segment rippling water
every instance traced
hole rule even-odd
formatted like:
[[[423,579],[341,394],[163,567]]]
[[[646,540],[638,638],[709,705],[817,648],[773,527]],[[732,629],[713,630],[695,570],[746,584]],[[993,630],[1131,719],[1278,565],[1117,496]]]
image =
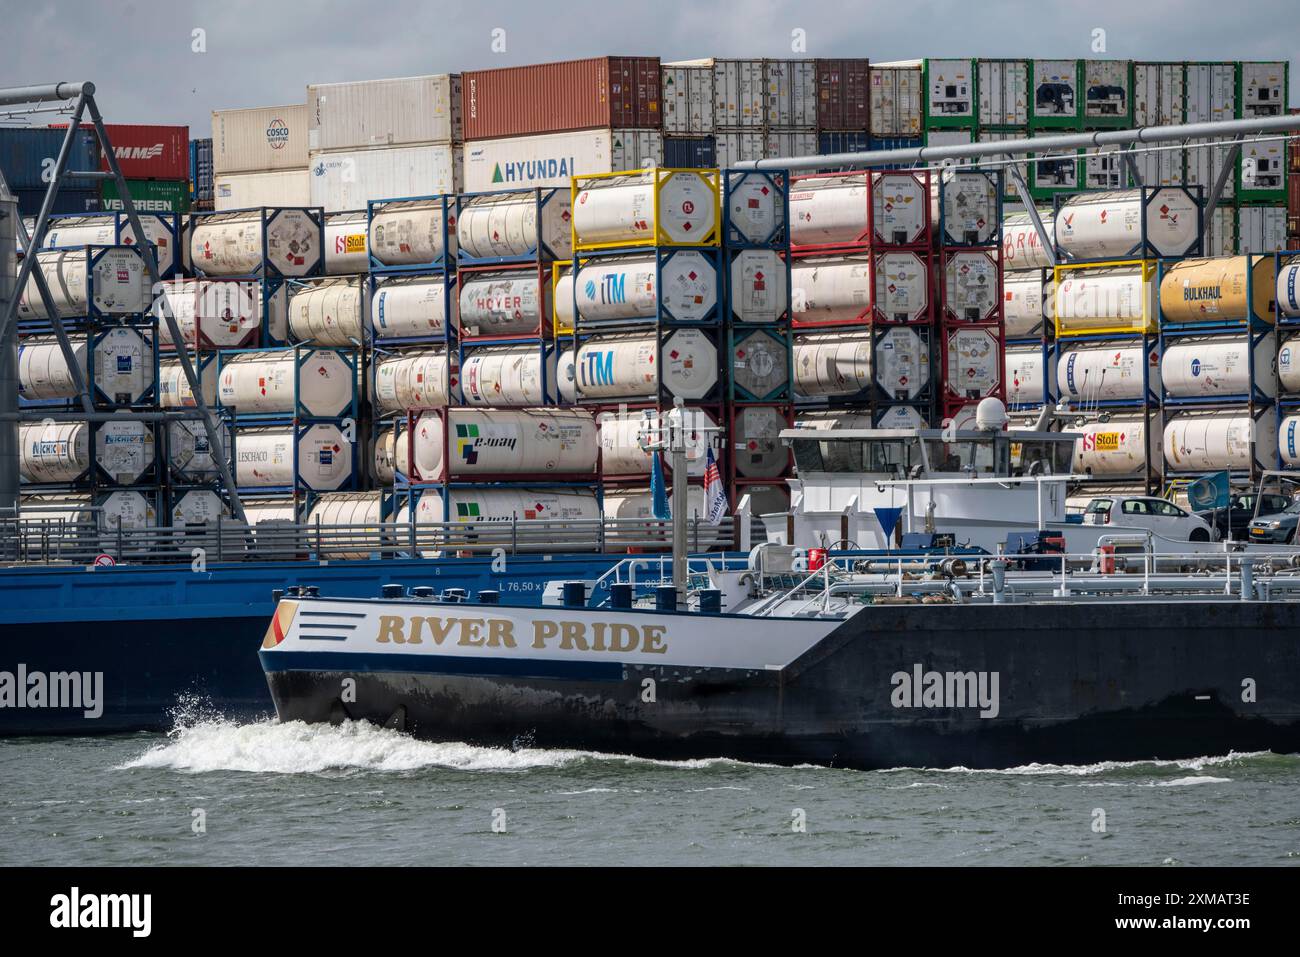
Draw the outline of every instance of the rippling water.
[[[761,766],[724,760],[665,762],[575,751],[507,750],[422,742],[362,723],[331,727],[269,721],[241,724],[209,716],[185,719],[170,735],[0,740],[0,864],[661,864],[1300,864],[1300,756],[1239,754],[1182,761],[1060,766],[1034,765],[1003,771],[901,769],[879,772]]]

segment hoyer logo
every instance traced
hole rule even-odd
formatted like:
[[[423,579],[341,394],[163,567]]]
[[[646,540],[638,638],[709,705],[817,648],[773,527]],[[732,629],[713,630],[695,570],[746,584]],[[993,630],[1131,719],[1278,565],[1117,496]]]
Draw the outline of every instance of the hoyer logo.
[[[621,622],[589,622],[541,619],[517,624],[513,619],[490,617],[453,617],[380,615],[376,643],[390,644],[492,648],[518,648],[521,644],[541,651],[666,654],[667,650],[667,626],[654,624],[635,625]]]

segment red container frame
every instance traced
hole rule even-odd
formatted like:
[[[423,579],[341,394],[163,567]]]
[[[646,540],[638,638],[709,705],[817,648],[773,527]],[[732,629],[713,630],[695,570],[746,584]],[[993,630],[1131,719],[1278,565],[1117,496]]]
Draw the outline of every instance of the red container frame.
[[[782,484],[792,474],[794,462],[792,450],[786,449],[786,464],[778,475],[770,477],[754,477],[741,475],[737,463],[736,446],[740,438],[737,428],[737,421],[741,413],[747,408],[773,408],[780,412],[784,420],[786,428],[794,428],[795,410],[792,402],[734,402],[729,404],[727,419],[727,453],[728,463],[727,476],[728,496],[733,510],[737,501],[736,489],[744,484],[757,485]]]
[[[652,401],[639,402],[613,403],[586,408],[592,409],[596,420],[598,449],[597,462],[597,475],[602,485],[632,486],[648,484],[651,473],[616,473],[606,474],[604,467],[604,449],[600,441],[601,417],[609,414],[655,410],[662,415],[674,408],[673,403],[663,403]],[[684,404],[684,409],[705,411],[720,425],[728,425],[723,402]],[[660,452],[659,456],[662,469],[666,478],[671,477],[672,473],[670,459]],[[703,485],[703,479],[687,477],[690,484]],[[729,448],[722,453],[729,459]],[[719,463],[720,471],[724,463]]]
[[[551,265],[548,261],[543,263],[499,264],[476,266],[460,265],[457,270],[458,277],[456,295],[456,323],[461,343],[499,342],[503,344],[511,342],[526,342],[540,339],[549,340],[553,337],[551,273]],[[465,334],[460,305],[460,297],[468,280],[487,275],[518,275],[535,272],[541,306],[538,326],[530,331],[503,335],[492,334],[471,336]]]
[[[938,313],[934,277],[935,253],[928,247],[905,247],[887,246],[852,251],[855,259],[866,258],[869,274],[870,304],[851,319],[809,320],[797,318],[799,314],[792,311],[791,327],[794,331],[825,329],[866,329],[877,325],[894,326],[932,326]],[[877,263],[880,256],[908,253],[918,258],[926,278],[926,306],[918,318],[900,321],[885,317],[877,307]],[[828,258],[824,252],[805,252],[791,255],[791,281],[793,282],[793,266],[803,260]]]
[[[844,242],[801,244],[792,241],[789,248],[793,256],[811,253],[846,253],[876,248],[896,250],[929,249],[934,243],[934,225],[930,200],[931,178],[929,170],[881,170],[871,169],[857,172],[837,172],[819,173],[791,177],[789,188],[791,206],[802,183],[830,179],[851,180],[862,177],[867,187],[865,217],[866,229],[855,240]],[[874,192],[877,182],[883,178],[912,178],[922,188],[923,202],[923,225],[916,240],[905,243],[894,243],[883,240],[877,234],[874,209]]]

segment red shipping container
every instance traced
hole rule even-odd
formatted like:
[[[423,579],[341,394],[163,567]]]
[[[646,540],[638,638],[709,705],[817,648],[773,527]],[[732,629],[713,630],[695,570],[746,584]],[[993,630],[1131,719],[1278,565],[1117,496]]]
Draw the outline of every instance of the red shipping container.
[[[662,126],[660,63],[657,57],[602,57],[598,58],[463,73],[462,82],[464,136],[467,141],[576,130],[599,127],[656,129]]]
[[[816,74],[818,105],[818,127],[823,130],[869,130],[870,95],[869,84],[869,61],[864,58],[836,59],[820,59],[816,59]]]
[[[189,176],[189,126],[172,126],[117,124],[105,124],[106,131],[124,177],[128,179],[187,180]],[[101,170],[108,171],[107,159],[101,157]],[[66,124],[52,124],[52,128],[66,128]],[[94,128],[89,124],[83,124],[83,128]]]

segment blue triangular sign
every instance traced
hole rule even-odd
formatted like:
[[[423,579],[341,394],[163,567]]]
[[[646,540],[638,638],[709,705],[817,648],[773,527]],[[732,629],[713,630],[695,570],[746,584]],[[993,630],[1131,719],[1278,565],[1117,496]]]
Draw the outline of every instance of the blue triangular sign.
[[[899,507],[875,507],[874,512],[887,540],[892,538],[895,529],[900,519],[903,509]]]

